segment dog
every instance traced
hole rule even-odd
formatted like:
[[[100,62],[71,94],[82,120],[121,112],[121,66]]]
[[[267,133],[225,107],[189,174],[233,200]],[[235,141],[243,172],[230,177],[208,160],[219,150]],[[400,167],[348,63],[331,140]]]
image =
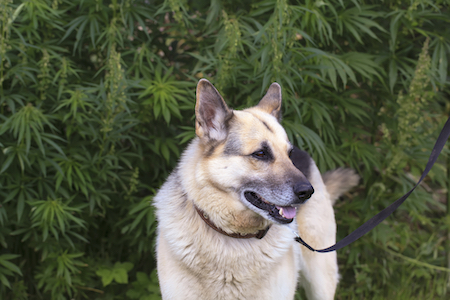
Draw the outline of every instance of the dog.
[[[198,83],[196,92],[195,125],[196,136],[183,153],[177,166],[160,189],[154,199],[158,224],[156,249],[157,257],[157,270],[162,296],[164,300],[189,299],[294,299],[296,290],[299,284],[305,289],[308,299],[333,300],[339,276],[336,253],[315,253],[295,242],[295,233],[299,233],[313,248],[322,248],[335,244],[336,226],[332,204],[342,194],[357,184],[359,177],[351,169],[341,169],[327,173],[325,183],[315,163],[307,153],[293,147],[280,123],[281,115],[281,86],[274,82],[256,106],[243,110],[231,110],[214,86],[207,79],[201,79]]]

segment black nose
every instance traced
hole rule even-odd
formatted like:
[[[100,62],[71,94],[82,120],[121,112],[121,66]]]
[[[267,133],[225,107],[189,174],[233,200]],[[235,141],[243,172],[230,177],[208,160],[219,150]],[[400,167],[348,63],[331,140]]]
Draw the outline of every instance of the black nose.
[[[294,187],[293,189],[299,200],[300,201],[296,204],[301,204],[303,203],[311,197],[314,192],[314,190],[310,183],[297,183]]]

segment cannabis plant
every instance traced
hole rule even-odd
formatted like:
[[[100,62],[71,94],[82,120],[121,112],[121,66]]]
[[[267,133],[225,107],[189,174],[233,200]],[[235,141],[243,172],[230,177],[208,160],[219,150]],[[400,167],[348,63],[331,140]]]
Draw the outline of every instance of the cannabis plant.
[[[231,107],[238,108],[254,105],[274,80],[283,88],[283,124],[292,142],[310,153],[323,171],[340,166],[355,168],[362,177],[360,186],[335,205],[339,240],[411,188],[423,169],[435,139],[450,110],[448,99],[450,38],[449,0],[380,1],[368,0],[333,0],[313,1],[263,0],[259,1],[119,0],[72,1],[64,0],[0,0],[0,299],[160,299],[154,257],[155,218],[151,202],[156,190],[174,166],[187,142],[194,136],[193,119],[196,81],[207,77],[219,90]],[[450,221],[448,203],[448,149],[427,179],[395,214],[367,235],[338,253],[341,277],[336,299],[446,299],[449,295]],[[297,299],[305,299],[300,289]]]

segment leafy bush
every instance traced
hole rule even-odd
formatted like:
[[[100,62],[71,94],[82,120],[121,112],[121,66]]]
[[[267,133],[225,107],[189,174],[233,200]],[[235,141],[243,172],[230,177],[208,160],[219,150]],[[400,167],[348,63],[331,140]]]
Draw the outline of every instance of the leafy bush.
[[[360,187],[336,205],[339,238],[344,236],[409,189],[424,167],[434,141],[448,114],[448,55],[450,48],[448,0],[386,1],[337,0],[309,1],[266,0],[258,1],[137,1],[0,0],[0,148],[0,299],[159,299],[153,254],[156,223],[150,200],[175,164],[185,143],[194,136],[193,126],[194,92],[197,79],[207,77],[215,84],[232,107],[240,108],[256,104],[272,81],[278,81],[283,87],[284,110],[283,123],[293,143],[310,152],[322,171],[344,165],[357,169],[363,179]],[[447,297],[450,217],[446,213],[448,177],[447,160],[442,159],[425,182],[395,214],[362,239],[338,253],[342,278],[336,299],[434,299]]]

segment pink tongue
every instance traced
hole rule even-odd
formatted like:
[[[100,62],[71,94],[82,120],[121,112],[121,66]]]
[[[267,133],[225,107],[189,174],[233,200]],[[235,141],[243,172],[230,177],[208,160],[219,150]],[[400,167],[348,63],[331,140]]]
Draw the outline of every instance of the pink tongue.
[[[294,218],[296,214],[296,209],[293,207],[281,207],[275,206],[279,209],[283,208],[283,214],[285,218],[290,219]]]

